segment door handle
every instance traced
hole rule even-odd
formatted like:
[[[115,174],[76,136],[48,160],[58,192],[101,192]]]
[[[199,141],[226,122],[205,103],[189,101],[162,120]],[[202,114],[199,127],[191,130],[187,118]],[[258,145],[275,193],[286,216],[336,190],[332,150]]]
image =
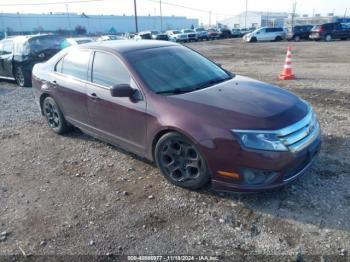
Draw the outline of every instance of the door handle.
[[[88,93],[89,98],[93,100],[99,100],[99,98],[96,93]]]

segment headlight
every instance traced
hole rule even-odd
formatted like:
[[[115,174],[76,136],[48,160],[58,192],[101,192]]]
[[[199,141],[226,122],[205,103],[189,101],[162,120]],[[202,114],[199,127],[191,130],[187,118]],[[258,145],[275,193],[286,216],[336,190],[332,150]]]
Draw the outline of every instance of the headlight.
[[[287,147],[283,144],[277,136],[276,134],[270,133],[256,132],[251,132],[234,130],[234,135],[235,133],[243,145],[247,148],[260,150],[277,151],[288,151]]]

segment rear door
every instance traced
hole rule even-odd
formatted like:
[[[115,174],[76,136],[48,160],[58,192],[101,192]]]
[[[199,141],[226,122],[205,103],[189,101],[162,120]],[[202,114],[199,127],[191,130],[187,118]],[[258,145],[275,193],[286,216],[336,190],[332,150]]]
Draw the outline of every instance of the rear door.
[[[13,77],[13,70],[12,72],[13,66],[13,57],[14,45],[13,40],[3,40],[2,43],[1,51],[0,56],[0,76],[5,77]]]
[[[91,54],[91,50],[83,50],[73,49],[56,64],[52,80],[50,84],[55,99],[58,103],[68,121],[82,128],[85,126],[90,124],[86,101],[86,85],[88,74],[88,68]]]
[[[113,54],[102,51],[95,51],[90,79],[91,83],[87,83],[87,93],[88,99],[87,101],[89,114],[96,132],[106,140],[119,145],[133,152],[140,154],[144,154],[146,131],[146,102],[128,70],[121,60]],[[110,87],[117,84],[128,84],[134,89],[138,90],[139,97],[135,100],[128,97],[112,97],[110,93]]]

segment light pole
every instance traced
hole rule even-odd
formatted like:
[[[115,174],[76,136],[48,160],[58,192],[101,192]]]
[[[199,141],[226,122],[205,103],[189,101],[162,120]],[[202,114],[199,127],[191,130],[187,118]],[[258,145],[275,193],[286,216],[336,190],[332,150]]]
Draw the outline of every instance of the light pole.
[[[247,28],[247,16],[248,4],[248,0],[246,0],[246,4],[245,15],[245,28]]]
[[[137,9],[136,0],[134,0],[134,10],[135,24],[135,28],[137,34],[138,32],[138,26],[137,13]]]
[[[72,30],[71,29],[70,15],[69,14],[68,4],[65,4],[66,8],[66,12],[68,21],[68,31]]]
[[[161,33],[163,30],[163,25],[162,10],[162,1],[161,0],[159,1],[160,5],[160,27],[161,31],[160,29]]]

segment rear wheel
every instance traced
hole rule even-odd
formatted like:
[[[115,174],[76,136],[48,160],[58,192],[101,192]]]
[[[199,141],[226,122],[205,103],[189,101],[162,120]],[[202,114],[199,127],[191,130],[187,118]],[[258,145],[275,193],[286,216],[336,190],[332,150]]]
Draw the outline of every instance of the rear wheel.
[[[155,160],[163,175],[172,183],[181,187],[193,189],[197,189],[203,186],[209,182],[210,177],[205,159],[203,157],[193,143],[183,136],[174,132],[163,135],[158,142],[155,149]]]
[[[14,73],[15,79],[18,85],[21,87],[31,86],[31,81],[30,72],[29,72],[25,70],[20,67],[16,67],[14,70]]]
[[[49,126],[55,133],[60,134],[64,133],[64,132],[68,131],[69,127],[59,107],[55,101],[52,97],[46,97],[43,102],[42,108],[45,117]]]
[[[282,38],[279,36],[278,35],[275,39],[276,42],[282,41]]]
[[[294,41],[298,42],[299,40],[300,42],[300,36],[296,35],[295,37],[294,35]]]

